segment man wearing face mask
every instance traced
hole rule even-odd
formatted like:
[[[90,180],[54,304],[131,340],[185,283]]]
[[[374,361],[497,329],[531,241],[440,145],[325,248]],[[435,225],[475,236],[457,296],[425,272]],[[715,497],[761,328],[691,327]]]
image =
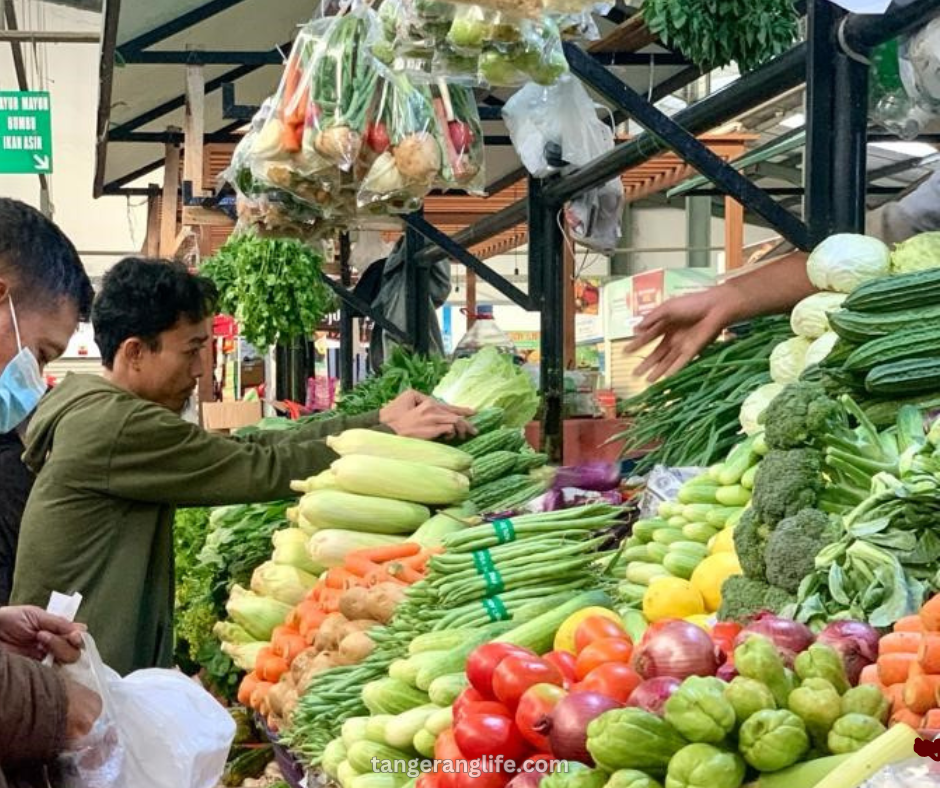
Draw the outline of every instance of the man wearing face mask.
[[[81,641],[81,629],[64,620],[31,607],[2,607],[8,594],[21,515],[32,479],[20,460],[22,448],[17,431],[45,393],[42,366],[62,354],[81,317],[89,310],[93,291],[74,248],[58,228],[35,210],[17,201],[0,198],[0,788],[46,785],[45,766],[72,743],[87,735],[101,711],[101,699],[87,688],[62,678],[56,671],[38,662],[49,653],[59,661],[75,661]]]
[[[216,289],[209,280],[189,273],[184,265],[156,260],[126,259],[107,273],[93,309],[92,322],[105,369],[104,376],[70,375],[46,397],[28,426],[25,460],[39,474],[24,513],[12,598],[16,603],[35,604],[56,589],[81,591],[84,600],[78,618],[90,627],[104,662],[122,674],[141,668],[172,666],[174,589],[173,518],[177,506],[211,506],[269,501],[291,496],[290,481],[325,471],[337,458],[323,438],[352,427],[380,429],[415,438],[432,439],[473,431],[463,418],[471,411],[449,407],[409,391],[378,412],[350,418],[339,416],[286,432],[265,432],[243,440],[209,433],[179,417],[202,374],[202,349],[210,338],[207,320],[214,313]]]

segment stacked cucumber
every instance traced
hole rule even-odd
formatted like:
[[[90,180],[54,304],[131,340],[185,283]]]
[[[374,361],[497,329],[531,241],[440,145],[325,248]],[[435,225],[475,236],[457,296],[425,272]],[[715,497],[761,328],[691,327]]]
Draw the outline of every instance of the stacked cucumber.
[[[707,472],[688,481],[680,489],[676,501],[665,501],[660,504],[656,517],[639,520],[634,524],[632,534],[625,542],[619,562],[625,563],[624,580],[618,588],[621,599],[628,606],[639,608],[650,582],[662,577],[675,577],[688,580],[698,566],[710,553],[709,545],[724,530],[733,528],[749,504],[760,457],[767,449],[759,435],[747,439],[733,448],[725,462],[712,466]]]

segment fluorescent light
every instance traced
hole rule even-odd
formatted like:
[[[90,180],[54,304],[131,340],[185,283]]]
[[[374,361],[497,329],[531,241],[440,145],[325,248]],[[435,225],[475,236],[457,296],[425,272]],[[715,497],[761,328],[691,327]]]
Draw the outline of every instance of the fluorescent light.
[[[797,113],[786,118],[780,121],[780,125],[786,128],[791,129],[799,128],[805,125],[806,121],[805,115],[802,113]]]
[[[880,142],[872,143],[872,147],[881,149],[919,159],[934,155],[938,152],[937,148],[927,143],[909,142]]]

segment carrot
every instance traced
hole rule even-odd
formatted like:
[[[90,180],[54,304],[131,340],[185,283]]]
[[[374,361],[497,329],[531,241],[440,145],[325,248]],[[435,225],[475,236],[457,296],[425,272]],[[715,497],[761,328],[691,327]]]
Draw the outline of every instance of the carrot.
[[[883,687],[882,691],[885,696],[890,700],[892,711],[906,708],[903,697],[905,684],[897,684]]]
[[[922,640],[917,656],[918,661],[926,674],[940,674],[940,634],[927,634]]]
[[[247,673],[242,680],[239,686],[237,697],[238,703],[244,706],[250,706],[252,696],[260,681],[260,679],[255,672]]]
[[[921,619],[919,615],[912,615],[899,619],[894,626],[894,632],[912,632],[923,633],[924,627]]]
[[[913,632],[895,632],[885,636],[880,640],[879,647],[879,655],[898,653],[917,653],[920,647],[923,636],[921,633]]]
[[[877,661],[880,681],[883,685],[888,686],[904,683],[908,678],[911,666],[918,658],[917,654],[903,653],[880,655]]]
[[[919,615],[924,629],[928,632],[940,632],[940,594],[933,597],[924,604],[921,609]]]
[[[905,724],[914,729],[915,731],[921,729],[923,722],[923,716],[911,711],[908,709],[900,709],[892,714],[891,720],[891,724]]]
[[[421,548],[417,543],[406,542],[397,544],[364,549],[353,552],[347,555],[347,564],[350,557],[363,559],[376,564],[382,564],[391,561],[406,558],[420,552]]]
[[[936,730],[940,731],[940,708],[933,708],[926,713],[923,722],[923,728],[930,730]]]
[[[905,706],[915,713],[924,714],[937,705],[937,692],[940,687],[940,676],[930,675],[924,675],[909,678],[905,685],[903,699]]]
[[[283,636],[276,640],[272,639],[272,648],[277,655],[284,659],[288,666],[292,663],[298,654],[305,650],[308,646],[306,639],[299,634],[299,631],[292,634]]]
[[[869,664],[861,672],[859,682],[861,684],[871,684],[881,687],[882,685],[878,675],[878,669],[877,664]]]
[[[377,565],[374,569],[364,576],[363,580],[366,586],[370,587],[387,582],[395,582],[396,578],[391,575],[386,567]]]
[[[256,659],[256,664],[255,669],[262,681],[269,682],[277,682],[283,674],[287,672],[288,668],[286,660],[276,654],[271,647],[267,647],[260,650]]]
[[[416,583],[423,578],[422,574],[406,564],[406,560],[389,562],[386,566],[387,574],[408,584]]]
[[[287,623],[298,631],[300,635],[305,635],[305,629],[309,629],[311,625],[318,626],[324,616],[320,608],[319,602],[313,601],[304,601],[295,607],[289,616]]]
[[[380,569],[379,563],[371,560],[360,554],[362,551],[347,554],[344,566],[347,573],[357,578],[366,578],[372,573]]]

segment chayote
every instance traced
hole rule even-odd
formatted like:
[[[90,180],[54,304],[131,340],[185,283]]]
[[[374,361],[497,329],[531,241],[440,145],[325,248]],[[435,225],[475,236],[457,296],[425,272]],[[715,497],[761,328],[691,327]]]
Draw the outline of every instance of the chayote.
[[[637,769],[655,776],[663,775],[673,755],[688,744],[670,724],[658,716],[637,708],[620,708],[605,712],[590,722],[587,729],[587,748],[598,767],[612,773],[622,769]]]
[[[879,720],[867,715],[851,713],[839,718],[833,726],[828,735],[828,745],[831,752],[836,755],[856,752],[886,732],[886,728]]]
[[[753,715],[743,724],[739,733],[739,748],[747,763],[761,772],[773,772],[790,766],[802,759],[811,747],[804,723],[794,712],[782,710],[762,710]]]
[[[739,675],[762,682],[769,688],[778,707],[785,708],[793,683],[781,656],[772,642],[763,636],[752,634],[734,650],[734,663]]]
[[[663,788],[663,786],[657,781],[643,772],[631,769],[624,769],[616,772],[610,776],[604,788]]]
[[[552,770],[541,780],[540,787],[551,788],[604,788],[607,781],[607,774],[602,771],[590,768],[580,762],[572,761],[559,762],[558,768]]]
[[[788,702],[789,709],[800,717],[812,739],[814,745],[821,750],[826,751],[828,733],[841,714],[841,698],[831,683],[823,679],[807,679],[801,686],[791,692]]]
[[[877,686],[868,684],[852,688],[841,698],[841,709],[842,715],[855,714],[867,715],[876,719],[883,723],[887,722],[890,711],[890,701]]]
[[[737,725],[741,725],[751,716],[757,712],[766,709],[772,710],[777,708],[773,695],[767,686],[760,681],[742,676],[736,676],[724,689],[724,696],[731,704],[735,712]]]
[[[797,656],[794,665],[798,677],[802,681],[812,678],[819,678],[824,679],[831,683],[840,696],[848,691],[850,687],[845,671],[844,664],[839,653],[829,646],[817,643],[812,645],[808,649]]]
[[[664,704],[664,717],[680,734],[693,743],[720,743],[734,730],[736,719],[734,708],[724,695],[724,683],[717,678],[693,676],[685,679],[680,687]]]
[[[738,754],[722,750],[709,744],[694,743],[685,747],[675,754],[669,765],[664,788],[739,788],[743,782],[746,770],[745,762]]]

